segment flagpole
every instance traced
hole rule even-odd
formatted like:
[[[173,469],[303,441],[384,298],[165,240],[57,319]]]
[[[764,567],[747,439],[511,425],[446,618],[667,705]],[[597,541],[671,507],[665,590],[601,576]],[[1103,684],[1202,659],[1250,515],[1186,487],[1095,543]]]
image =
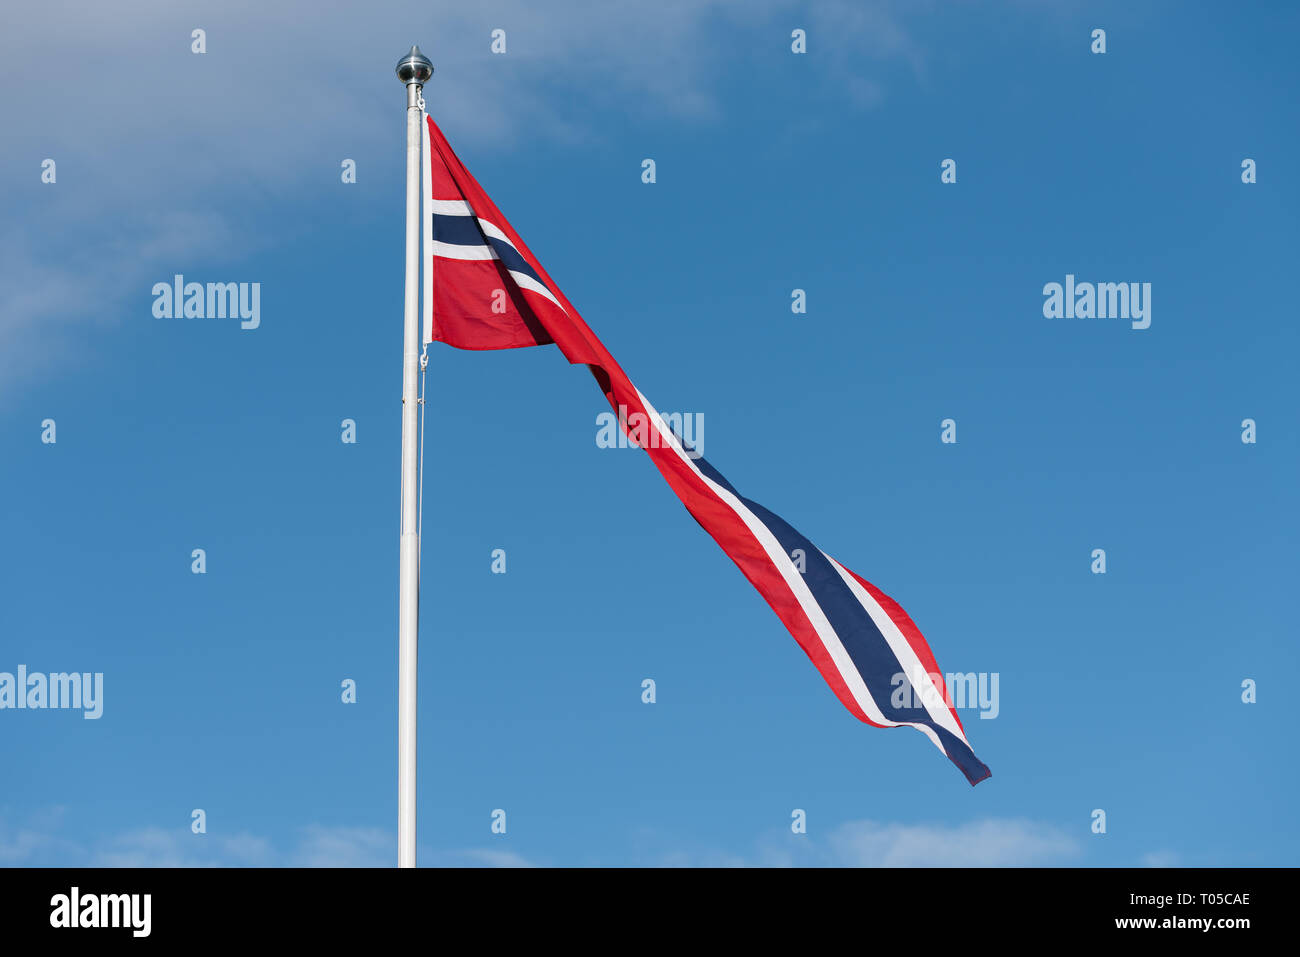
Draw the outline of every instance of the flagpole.
[[[403,367],[399,603],[399,666],[398,867],[414,867],[416,863],[416,789],[417,667],[419,591],[419,565],[417,417],[418,412],[417,391],[420,345],[418,297],[420,266],[418,253],[421,135],[420,126],[422,85],[433,73],[432,63],[414,46],[397,64],[396,73],[407,89],[406,222]]]

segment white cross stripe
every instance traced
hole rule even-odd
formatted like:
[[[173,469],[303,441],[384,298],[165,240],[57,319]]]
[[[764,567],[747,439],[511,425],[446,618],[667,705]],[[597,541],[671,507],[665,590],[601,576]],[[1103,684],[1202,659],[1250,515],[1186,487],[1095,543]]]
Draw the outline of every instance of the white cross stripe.
[[[947,754],[940,738],[930,726],[917,722],[896,722],[885,717],[870,692],[840,639],[789,556],[764,523],[730,492],[709,479],[685,453],[672,430],[667,427],[660,415],[638,389],[637,395],[662,438],[711,490],[734,511],[755,536],[773,564],[785,580],[859,706],[872,722],[883,727],[910,725],[925,734],[943,754]]]

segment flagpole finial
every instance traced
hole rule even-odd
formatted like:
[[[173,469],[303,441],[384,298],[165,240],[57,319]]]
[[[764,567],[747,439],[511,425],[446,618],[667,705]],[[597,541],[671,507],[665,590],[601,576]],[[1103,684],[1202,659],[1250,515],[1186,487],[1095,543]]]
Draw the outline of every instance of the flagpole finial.
[[[434,70],[432,62],[422,54],[417,45],[413,45],[410,51],[397,63],[396,72],[399,80],[405,84],[409,85],[413,83],[421,85],[430,78]]]

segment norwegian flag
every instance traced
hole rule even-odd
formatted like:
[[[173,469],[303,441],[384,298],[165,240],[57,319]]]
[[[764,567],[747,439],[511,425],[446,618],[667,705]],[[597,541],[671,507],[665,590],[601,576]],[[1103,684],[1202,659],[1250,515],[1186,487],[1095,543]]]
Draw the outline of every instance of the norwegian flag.
[[[844,705],[860,720],[878,727],[911,726],[923,732],[975,785],[992,774],[971,750],[933,654],[912,619],[889,596],[823,552],[778,516],[743,496],[695,450],[688,447],[633,384],[449,146],[438,126],[426,115],[423,173],[425,268],[424,340],[477,351],[555,344],[570,363],[588,366],[632,443],[642,447],[689,512],[731,558],[775,612]],[[793,556],[802,552],[802,571]]]

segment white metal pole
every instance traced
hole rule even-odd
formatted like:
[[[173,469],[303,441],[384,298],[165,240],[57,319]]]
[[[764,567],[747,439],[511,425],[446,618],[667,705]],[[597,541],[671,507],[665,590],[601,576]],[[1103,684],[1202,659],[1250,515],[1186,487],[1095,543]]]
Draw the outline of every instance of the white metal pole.
[[[398,867],[414,867],[416,863],[416,766],[418,621],[419,601],[418,456],[417,451],[419,348],[419,207],[421,176],[420,102],[422,86],[434,71],[431,63],[415,46],[397,65],[397,75],[407,88],[406,223],[402,421],[400,556],[399,587],[399,666]]]

